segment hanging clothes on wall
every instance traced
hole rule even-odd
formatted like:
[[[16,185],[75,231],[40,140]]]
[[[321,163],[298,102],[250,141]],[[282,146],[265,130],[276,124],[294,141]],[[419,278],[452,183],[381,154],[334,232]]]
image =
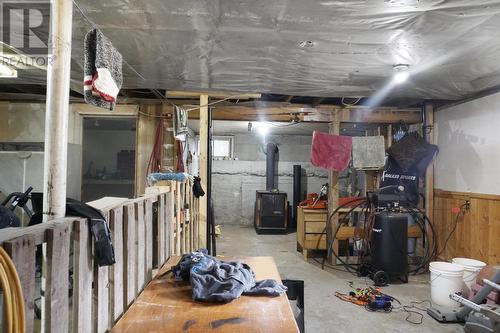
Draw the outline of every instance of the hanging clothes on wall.
[[[116,99],[123,82],[122,67],[122,56],[113,46],[110,40],[105,37],[99,29],[92,29],[86,34],[84,42],[84,99],[86,103],[112,110],[116,103]]]
[[[313,134],[311,152],[310,158],[312,165],[340,172],[347,168],[351,159],[352,143],[352,139],[351,137],[335,135],[314,131]]]

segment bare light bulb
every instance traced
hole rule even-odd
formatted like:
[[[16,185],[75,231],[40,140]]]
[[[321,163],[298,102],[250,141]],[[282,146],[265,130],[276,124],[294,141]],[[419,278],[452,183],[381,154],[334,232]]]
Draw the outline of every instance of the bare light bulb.
[[[268,124],[264,123],[259,123],[258,128],[257,126],[257,131],[258,131],[260,135],[265,136],[269,133],[270,127]]]
[[[406,82],[409,77],[409,72],[407,71],[398,71],[394,76],[394,82],[398,84],[400,84]]]

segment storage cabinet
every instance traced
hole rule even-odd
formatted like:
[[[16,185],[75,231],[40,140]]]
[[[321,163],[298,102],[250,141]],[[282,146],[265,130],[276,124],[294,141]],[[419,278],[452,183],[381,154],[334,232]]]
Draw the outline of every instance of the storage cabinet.
[[[326,232],[327,210],[323,209],[308,209],[299,206],[297,209],[297,244],[302,250],[304,258],[306,261],[308,250],[326,250],[327,246],[326,241]]]

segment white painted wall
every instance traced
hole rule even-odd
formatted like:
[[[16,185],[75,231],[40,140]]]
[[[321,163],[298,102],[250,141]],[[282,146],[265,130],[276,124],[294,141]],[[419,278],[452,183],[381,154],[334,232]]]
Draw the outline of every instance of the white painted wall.
[[[13,142],[29,142],[44,143],[45,104],[35,103],[0,103],[0,142],[8,143]],[[25,156],[27,152],[5,151],[0,151],[0,198],[14,191],[23,191],[27,186],[32,186],[37,193],[43,191],[43,152],[34,151],[28,158],[24,159],[19,156]],[[70,110],[68,130],[68,157],[67,180],[67,196],[80,200],[81,188],[81,164],[82,160],[81,131],[81,117]]]
[[[452,191],[481,193],[486,194],[500,194],[500,179],[498,175],[500,162],[500,93],[492,95],[435,112],[435,134],[440,151],[436,159],[435,176],[435,188]]]

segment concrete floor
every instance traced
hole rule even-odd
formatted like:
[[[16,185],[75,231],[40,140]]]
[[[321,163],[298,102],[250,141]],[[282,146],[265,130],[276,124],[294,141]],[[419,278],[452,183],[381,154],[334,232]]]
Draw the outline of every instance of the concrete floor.
[[[223,225],[222,234],[217,241],[217,255],[223,255],[272,256],[276,262],[282,278],[305,280],[305,317],[306,331],[310,333],[335,332],[463,332],[462,326],[455,324],[440,324],[428,316],[424,311],[420,311],[424,315],[422,325],[410,324],[405,320],[407,313],[394,310],[390,313],[369,312],[363,308],[340,300],[334,295],[336,291],[345,293],[351,290],[349,284],[352,280],[354,287],[364,288],[371,285],[371,280],[357,277],[349,273],[330,269],[322,270],[319,264],[311,259],[305,263],[301,253],[296,251],[296,234],[278,235],[257,235],[253,228],[245,226],[229,225]],[[428,274],[418,276],[411,276],[409,284],[393,285],[382,288],[384,292],[400,300],[402,304],[409,304],[413,301],[424,301],[430,299],[430,287],[428,281]],[[412,315],[411,320],[418,320],[420,316]],[[425,308],[428,303],[423,303],[418,307]]]

